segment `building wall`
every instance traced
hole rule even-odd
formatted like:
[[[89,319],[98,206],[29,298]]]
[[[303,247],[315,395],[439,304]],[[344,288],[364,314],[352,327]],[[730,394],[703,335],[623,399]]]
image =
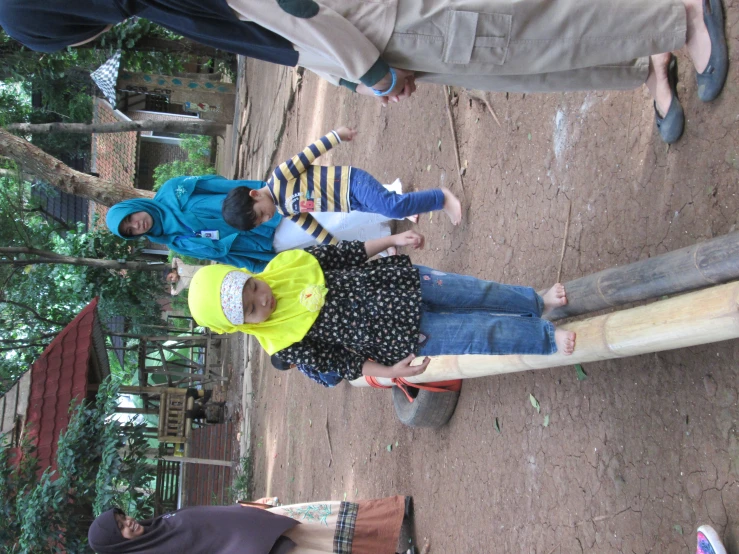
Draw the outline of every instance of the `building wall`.
[[[176,160],[186,160],[187,156],[186,152],[176,145],[142,142],[141,152],[139,161],[138,182],[138,188],[148,190],[152,190],[154,183],[154,169],[158,166]]]

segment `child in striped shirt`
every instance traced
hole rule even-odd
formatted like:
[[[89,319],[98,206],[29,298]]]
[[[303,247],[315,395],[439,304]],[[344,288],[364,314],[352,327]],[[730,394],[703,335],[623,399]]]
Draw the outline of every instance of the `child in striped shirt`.
[[[351,141],[358,131],[344,127],[340,127],[316,141],[290,160],[277,167],[263,188],[256,190],[245,187],[236,187],[229,192],[222,206],[222,214],[226,223],[242,231],[248,231],[270,220],[276,211],[298,224],[320,244],[338,244],[337,240],[312,217],[311,212],[342,212],[357,211],[378,213],[389,218],[400,219],[431,211],[444,210],[455,226],[461,221],[461,205],[458,199],[446,188],[399,194],[388,191],[371,175],[360,169],[347,166],[324,166],[312,165],[315,159],[343,141]]]

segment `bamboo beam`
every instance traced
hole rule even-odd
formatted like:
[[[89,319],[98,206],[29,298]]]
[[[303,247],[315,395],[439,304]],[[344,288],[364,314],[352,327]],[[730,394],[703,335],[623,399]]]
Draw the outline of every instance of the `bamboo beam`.
[[[566,324],[559,328],[577,332],[575,352],[570,357],[558,353],[549,356],[519,355],[495,356],[470,355],[464,356],[441,356],[433,358],[425,373],[407,380],[418,383],[479,377],[613,359],[686,347],[739,338],[739,282],[732,282],[638,307]],[[368,386],[364,378],[351,381],[353,386]],[[380,378],[380,384],[391,385],[390,379]]]
[[[623,266],[609,269],[565,283],[569,302],[567,306],[554,310],[548,318],[554,320],[589,313],[630,303],[688,291],[739,279],[739,231],[688,247]]]

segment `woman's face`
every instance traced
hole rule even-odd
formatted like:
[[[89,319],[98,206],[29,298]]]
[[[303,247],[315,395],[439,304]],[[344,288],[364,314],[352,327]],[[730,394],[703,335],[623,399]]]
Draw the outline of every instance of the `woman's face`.
[[[124,218],[119,226],[119,233],[124,236],[137,236],[142,235],[149,231],[153,224],[153,220],[150,214],[144,211],[138,211],[129,215]]]
[[[244,323],[260,323],[266,321],[272,314],[276,307],[276,300],[270,286],[266,283],[256,278],[252,277],[246,282],[242,291],[242,298],[244,314]]]
[[[126,539],[132,539],[140,536],[144,534],[144,527],[132,518],[121,513],[116,513],[115,516],[116,522],[122,535]]]

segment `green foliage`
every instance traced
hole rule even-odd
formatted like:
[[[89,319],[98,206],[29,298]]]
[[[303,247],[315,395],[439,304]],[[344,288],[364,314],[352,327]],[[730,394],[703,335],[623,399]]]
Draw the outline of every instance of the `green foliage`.
[[[212,137],[193,135],[181,135],[182,140],[181,147],[187,154],[187,160],[178,160],[160,165],[154,169],[155,184],[152,190],[156,191],[167,181],[175,177],[184,176],[189,176],[208,175],[216,173],[215,169],[211,162],[211,149]]]
[[[247,455],[240,458],[230,489],[230,496],[233,501],[244,500],[251,498],[252,484],[252,466],[251,453],[247,453]]]
[[[40,354],[43,349],[64,326],[70,322],[93,297],[100,296],[99,311],[103,320],[114,316],[125,315],[130,331],[139,332],[145,324],[160,323],[161,311],[157,298],[167,294],[159,272],[141,271],[118,272],[94,267],[59,264],[0,265],[0,333],[0,392],[6,389]],[[61,254],[81,257],[122,260],[138,260],[143,245],[138,241],[129,242],[91,226],[92,231],[85,231],[83,225],[69,231],[42,218],[28,185],[15,179],[0,178],[0,246],[32,247]],[[14,258],[22,261],[25,255],[18,255]]]
[[[6,444],[0,447],[0,521],[0,536],[6,552],[63,552],[76,553],[85,551],[87,530],[93,518],[113,506],[118,506],[139,518],[151,517],[152,511],[150,497],[142,492],[151,480],[155,467],[142,456],[149,442],[143,437],[143,423],[124,423],[111,417],[117,404],[118,385],[109,379],[100,386],[95,402],[74,407],[68,427],[59,440],[57,456],[57,471],[52,473],[48,468],[37,480],[33,455],[26,447],[26,457],[19,468],[13,468],[10,463],[10,451]]]
[[[0,439],[0,544],[6,548],[3,552],[14,552],[13,548],[9,546],[14,544],[21,531],[20,522],[17,516],[15,508],[18,497],[34,485],[37,481],[36,471],[37,467],[37,460],[35,456],[35,450],[25,437],[16,453],[7,446],[7,436]]]

